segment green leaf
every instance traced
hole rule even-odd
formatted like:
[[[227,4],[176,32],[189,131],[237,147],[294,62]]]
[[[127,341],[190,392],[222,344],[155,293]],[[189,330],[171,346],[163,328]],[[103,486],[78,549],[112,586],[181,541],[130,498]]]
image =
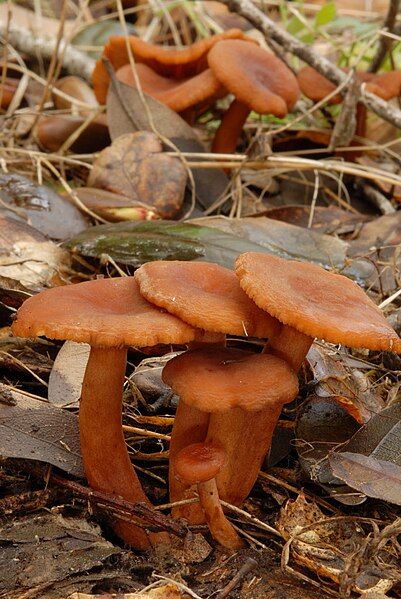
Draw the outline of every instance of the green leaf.
[[[109,37],[115,35],[123,36],[125,33],[123,28],[118,20],[107,20],[105,21],[96,21],[90,24],[76,34],[72,41],[72,44],[82,49],[82,47],[99,47],[99,51],[85,51],[88,55],[94,58],[99,58],[103,50],[102,46],[108,41]],[[137,33],[133,24],[127,23],[128,33],[133,34]]]
[[[263,217],[257,218],[229,219],[215,217],[200,221],[212,226],[200,226],[196,224],[166,221],[140,222],[126,222],[92,227],[76,236],[66,244],[67,248],[84,256],[100,258],[104,254],[121,263],[137,267],[146,262],[157,260],[200,260],[214,262],[232,269],[236,258],[241,252],[252,251],[274,254],[282,257],[315,262],[328,267],[333,266],[340,269],[344,267],[346,244],[340,240],[314,231]]]
[[[265,251],[259,245],[215,229],[190,224],[165,221],[155,222],[133,222],[104,225],[93,227],[75,237],[66,244],[67,248],[84,256],[100,258],[104,254],[121,263],[137,267],[146,262],[157,260],[201,260],[215,262],[232,269],[236,257],[241,253],[247,251]]]
[[[336,16],[336,9],[335,2],[331,1],[323,5],[322,7],[316,15],[314,24],[316,29],[317,28],[324,26],[330,23]]]
[[[298,17],[294,16],[288,21],[287,28],[287,32],[293,35],[295,35],[306,28],[304,24]]]

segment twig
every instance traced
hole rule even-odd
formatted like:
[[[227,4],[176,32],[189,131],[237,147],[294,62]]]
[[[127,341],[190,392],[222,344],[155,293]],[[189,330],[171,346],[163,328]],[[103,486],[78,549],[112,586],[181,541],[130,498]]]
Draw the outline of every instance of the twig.
[[[58,475],[51,472],[47,479],[51,483],[67,490],[73,494],[83,498],[91,504],[101,507],[112,509],[115,513],[127,516],[135,519],[135,524],[143,526],[144,522],[159,529],[161,529],[181,538],[185,538],[188,532],[187,528],[174,519],[168,517],[146,505],[141,503],[133,503],[111,494],[98,491],[91,489],[71,480],[66,479]],[[31,465],[25,469],[35,477],[43,478],[44,472],[42,468]],[[21,469],[21,462],[17,468]]]
[[[256,560],[250,557],[245,561],[245,562],[240,569],[232,579],[221,591],[216,597],[216,599],[226,599],[231,592],[244,577],[254,569],[258,564]]]
[[[369,203],[380,210],[381,214],[392,214],[396,212],[395,208],[392,204],[379,190],[365,182],[359,182],[358,186]]]
[[[230,10],[239,14],[247,19],[259,30],[267,37],[272,39],[282,46],[285,50],[290,52],[311,66],[322,75],[337,85],[342,84],[345,80],[346,76],[338,67],[306,45],[298,40],[282,29],[249,0],[218,0],[222,3],[228,6]],[[401,111],[392,107],[386,102],[364,89],[364,84],[362,84],[360,101],[379,116],[397,127],[401,129]]]
[[[378,71],[382,64],[386,55],[391,49],[393,42],[389,37],[382,35],[380,38],[376,54],[373,58],[370,65],[369,64],[368,72],[375,73]],[[387,14],[382,28],[388,32],[392,33],[396,22],[397,13],[400,7],[400,0],[390,0]]]
[[[56,50],[57,43],[55,38],[44,36],[35,36],[32,32],[27,29],[13,25],[7,30],[7,24],[0,21],[0,36],[7,36],[8,44],[14,47],[17,51],[30,56],[36,56],[39,54],[44,60],[51,60]],[[61,40],[59,47],[59,58],[62,57],[63,66],[70,74],[80,76],[89,81],[91,77],[96,61],[86,54],[78,50],[73,46]]]

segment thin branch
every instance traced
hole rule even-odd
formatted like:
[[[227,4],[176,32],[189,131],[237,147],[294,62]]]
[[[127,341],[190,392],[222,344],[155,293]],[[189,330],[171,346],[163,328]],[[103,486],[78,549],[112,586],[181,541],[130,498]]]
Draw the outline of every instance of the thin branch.
[[[368,69],[369,72],[376,73],[380,68],[385,58],[386,54],[390,51],[393,44],[392,38],[382,35],[380,38],[376,54],[373,58]],[[391,33],[394,31],[394,27],[396,23],[397,14],[400,8],[400,0],[390,0],[387,14],[382,28]]]
[[[44,36],[36,36],[28,29],[12,25],[7,29],[7,23],[0,21],[0,36],[7,39],[9,45],[13,47],[18,51],[29,56],[35,56],[39,53],[42,58],[46,60],[51,60],[56,50],[57,43],[55,38]],[[78,50],[73,46],[62,40],[59,49],[59,58],[62,58],[63,66],[70,74],[80,76],[90,81],[95,64],[95,60],[86,54]]]
[[[281,28],[251,2],[251,0],[218,0],[222,3],[228,6],[230,10],[244,17],[248,20],[267,37],[275,41],[287,51],[295,55],[318,71],[319,73],[337,85],[344,83],[346,76],[338,67],[322,56],[318,55],[314,50],[292,36]],[[386,102],[371,93],[366,91],[363,84],[361,87],[361,92],[360,101],[364,103],[369,109],[388,122],[401,129],[401,111],[392,107]],[[345,86],[343,93],[347,90]]]

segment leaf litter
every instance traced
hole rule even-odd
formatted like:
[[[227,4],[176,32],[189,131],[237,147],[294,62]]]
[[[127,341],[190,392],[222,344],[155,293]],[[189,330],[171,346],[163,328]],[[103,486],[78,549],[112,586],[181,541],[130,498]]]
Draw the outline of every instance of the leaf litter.
[[[397,324],[399,276],[399,187],[397,146],[392,144],[395,129],[369,130],[370,141],[378,146],[354,164],[342,147],[332,158],[321,143],[338,116],[330,106],[321,114],[307,103],[285,121],[277,123],[251,115],[244,129],[238,154],[221,157],[205,151],[228,101],[220,100],[196,122],[112,78],[106,109],[111,145],[102,108],[98,107],[102,137],[94,139],[83,107],[69,96],[45,95],[46,79],[27,49],[29,67],[13,73],[19,87],[3,121],[0,186],[0,311],[2,322],[0,345],[0,453],[4,459],[0,472],[1,592],[8,599],[26,596],[86,598],[98,596],[140,597],[268,597],[309,598],[317,594],[345,597],[370,590],[380,596],[400,595],[399,554],[400,457],[399,362],[392,354],[345,350],[315,342],[300,377],[301,391],[298,400],[284,409],[257,485],[241,510],[228,512],[250,542],[250,548],[228,558],[212,542],[211,546],[193,526],[184,550],[164,559],[137,555],[120,546],[100,512],[89,510],[84,496],[70,490],[83,475],[79,446],[77,412],[88,347],[9,339],[10,317],[26,298],[44,288],[98,277],[130,274],[145,261],[160,259],[209,260],[231,268],[238,253],[256,251],[313,262],[347,275],[366,288],[391,321]],[[130,349],[124,392],[124,428],[129,450],[148,495],[158,504],[168,504],[167,483],[168,442],[178,400],[160,379],[166,348]],[[185,45],[227,22],[255,33],[250,23],[218,2],[156,8],[143,0],[132,10],[123,6],[129,30],[151,41]],[[307,6],[300,21],[291,3],[279,14],[283,26],[303,40],[308,34],[315,43],[332,34],[352,64],[355,56],[348,40],[358,26],[369,26],[370,13],[359,15],[344,27],[332,8]],[[95,4],[86,9],[94,16],[71,39],[88,64],[110,33],[122,34],[126,27]],[[54,129],[46,129],[49,145],[38,144],[38,122],[31,108],[39,106]],[[57,5],[48,29],[58,32],[60,12]],[[34,476],[35,462],[50,465],[46,475]],[[319,159],[307,162],[308,152],[330,160],[332,172]],[[161,176],[171,182],[172,195],[154,181]],[[33,18],[29,9],[19,7],[14,18]],[[73,121],[85,129],[80,135],[66,131]],[[371,198],[364,192],[363,173],[370,177]],[[256,347],[255,340],[230,339],[230,344],[243,343]],[[312,13],[312,32],[302,29]],[[338,4],[337,10],[362,10]],[[162,573],[156,584],[151,571]],[[182,214],[199,218],[179,221]],[[255,569],[245,573],[250,559]],[[100,155],[91,151],[107,146]]]

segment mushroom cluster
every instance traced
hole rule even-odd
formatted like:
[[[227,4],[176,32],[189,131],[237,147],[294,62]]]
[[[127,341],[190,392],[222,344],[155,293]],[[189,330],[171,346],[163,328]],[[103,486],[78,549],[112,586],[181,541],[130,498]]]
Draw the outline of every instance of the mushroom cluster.
[[[140,86],[143,91],[178,112],[189,121],[209,108],[215,100],[230,94],[235,98],[223,118],[212,145],[212,151],[222,153],[234,152],[244,123],[252,110],[264,115],[270,114],[282,118],[293,108],[299,96],[299,86],[296,78],[289,68],[277,57],[259,46],[240,30],[232,29],[179,50],[150,44],[135,37],[127,38],[136,64],[135,71],[131,68],[127,48],[127,40],[123,37],[111,37],[104,50],[102,59],[98,60],[92,76],[95,93],[100,103],[105,103],[109,84],[109,76],[103,63],[103,58],[108,59],[116,71],[116,79],[136,88]]]
[[[47,290],[27,300],[19,310],[12,328],[15,335],[26,337],[44,336],[90,343],[91,351],[83,385],[79,417],[82,455],[87,478],[93,488],[115,494],[133,502],[148,502],[128,456],[121,425],[122,388],[125,372],[127,348],[163,344],[187,344],[189,349],[168,361],[163,372],[163,379],[180,397],[172,434],[170,450],[170,495],[173,502],[196,497],[198,501],[176,505],[173,517],[184,517],[192,524],[206,522],[213,537],[229,550],[238,550],[243,543],[223,512],[219,499],[239,506],[249,494],[271,442],[272,435],[283,405],[294,400],[298,392],[297,373],[315,337],[351,347],[401,352],[401,341],[377,307],[356,284],[343,276],[331,273],[315,265],[281,259],[267,254],[245,253],[237,259],[235,273],[215,264],[193,262],[163,261],[145,264],[131,277],[98,280]],[[116,521],[113,528],[126,542],[141,550],[170,543],[167,533],[148,533],[145,528],[123,521]],[[226,344],[226,335],[259,338],[267,341],[261,354]]]

